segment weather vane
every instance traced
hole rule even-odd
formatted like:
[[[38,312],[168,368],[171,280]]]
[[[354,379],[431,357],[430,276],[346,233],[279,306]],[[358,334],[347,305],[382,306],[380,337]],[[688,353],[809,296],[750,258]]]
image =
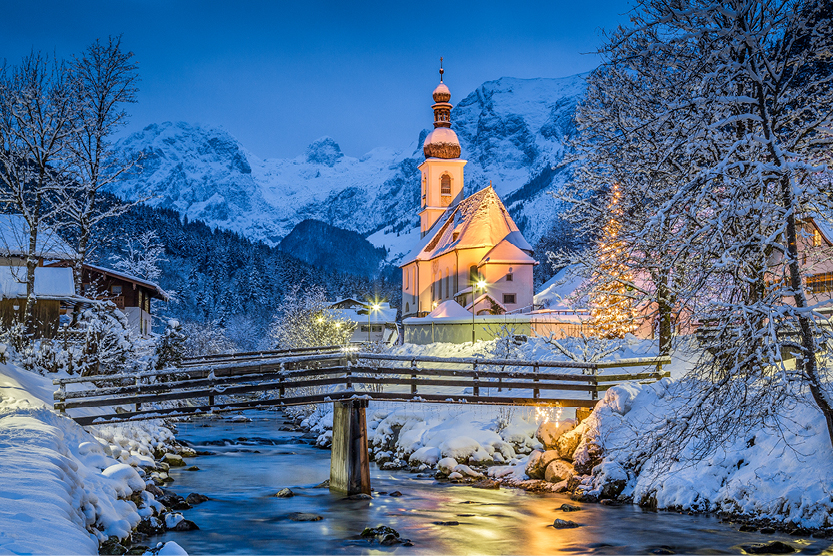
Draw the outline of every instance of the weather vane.
[[[440,72],[441,83],[443,82],[443,78],[444,70],[442,66],[443,62],[443,57],[441,57],[440,60],[440,67],[439,74]]]

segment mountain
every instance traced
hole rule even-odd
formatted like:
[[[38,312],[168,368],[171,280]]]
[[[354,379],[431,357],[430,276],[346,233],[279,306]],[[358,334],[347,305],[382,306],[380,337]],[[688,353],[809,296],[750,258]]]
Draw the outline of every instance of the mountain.
[[[374,246],[355,231],[344,230],[317,220],[307,219],[297,224],[292,230],[278,245],[278,249],[316,267],[370,277],[377,275],[381,264],[386,259],[386,250]]]
[[[152,125],[121,140],[118,147],[127,153],[143,154],[135,168],[110,190],[128,200],[145,199],[150,206],[175,209],[188,217],[275,246],[302,220],[312,219],[357,232],[389,252],[389,260],[394,262],[411,248],[418,224],[419,166],[423,159],[421,144],[430,129],[423,130],[416,142],[406,149],[377,148],[358,159],[344,155],[335,140],[326,136],[312,143],[302,155],[287,159],[262,159],[245,149],[235,138],[219,127],[166,122]],[[532,244],[549,231],[561,205],[546,192],[558,189],[569,176],[569,169],[557,165],[563,159],[565,138],[574,132],[573,114],[584,90],[583,75],[556,79],[519,79],[506,77],[485,83],[457,103],[452,112],[453,127],[461,140],[462,157],[467,159],[465,195],[492,183]],[[426,105],[430,105],[430,94],[426,91]]]

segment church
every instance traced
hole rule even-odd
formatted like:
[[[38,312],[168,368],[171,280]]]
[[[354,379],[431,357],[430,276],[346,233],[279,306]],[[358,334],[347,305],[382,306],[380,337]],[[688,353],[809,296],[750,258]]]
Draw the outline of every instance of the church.
[[[457,135],[451,128],[451,92],[443,82],[443,68],[440,68],[440,83],[433,92],[434,129],[425,139],[423,149],[426,160],[421,164],[420,243],[402,262],[402,317],[424,317],[445,302],[452,300],[476,315],[529,312],[533,307],[533,268],[537,263],[533,257],[533,251],[491,185],[463,199],[465,160],[461,158],[461,148]]]

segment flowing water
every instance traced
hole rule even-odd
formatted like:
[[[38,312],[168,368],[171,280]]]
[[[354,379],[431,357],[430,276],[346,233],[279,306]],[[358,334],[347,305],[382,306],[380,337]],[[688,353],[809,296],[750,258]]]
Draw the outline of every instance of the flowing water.
[[[173,539],[191,554],[365,554],[377,553],[426,554],[742,554],[741,546],[781,539],[805,554],[833,554],[832,541],[738,532],[737,527],[712,517],[648,512],[632,506],[609,507],[596,504],[575,504],[563,495],[530,493],[515,489],[485,490],[439,483],[432,478],[404,471],[382,471],[371,463],[371,481],[375,490],[372,500],[347,500],[344,496],[316,486],[329,477],[330,452],[312,447],[297,433],[278,431],[286,423],[281,412],[248,411],[249,422],[201,419],[179,425],[177,438],[214,454],[188,460],[201,470],[171,469],[175,481],[168,488],[183,496],[195,491],[212,499],[182,513],[200,526],[200,531],[172,532],[150,539],[154,542]],[[358,536],[365,527],[391,526],[414,545],[381,546]],[[295,522],[287,517],[295,511],[321,515],[321,521]],[[557,517],[581,524],[576,529],[554,529],[551,525]],[[556,509],[567,502],[581,506],[581,511],[566,513]],[[276,491],[289,486],[296,494],[291,498],[275,498]],[[397,490],[402,496],[389,496]]]

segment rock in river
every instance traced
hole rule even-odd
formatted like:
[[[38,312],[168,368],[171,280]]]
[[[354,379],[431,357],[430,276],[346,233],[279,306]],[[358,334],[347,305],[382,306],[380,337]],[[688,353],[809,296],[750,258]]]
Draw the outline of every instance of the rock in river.
[[[309,522],[320,521],[323,519],[320,515],[309,513],[295,512],[288,515],[288,517],[291,521],[300,522]]]
[[[200,504],[209,500],[209,497],[201,494],[195,493],[190,493],[185,499],[186,503],[193,505]]]
[[[559,519],[556,519],[553,523],[553,527],[557,529],[563,529],[580,527],[580,525],[572,521]]]
[[[289,498],[295,496],[294,492],[290,490],[292,489],[287,488],[283,488],[275,494],[275,497],[282,498]]]
[[[796,552],[796,549],[792,546],[786,543],[779,541],[773,541],[761,544],[743,545],[742,547],[745,552],[749,554],[787,554]]]

